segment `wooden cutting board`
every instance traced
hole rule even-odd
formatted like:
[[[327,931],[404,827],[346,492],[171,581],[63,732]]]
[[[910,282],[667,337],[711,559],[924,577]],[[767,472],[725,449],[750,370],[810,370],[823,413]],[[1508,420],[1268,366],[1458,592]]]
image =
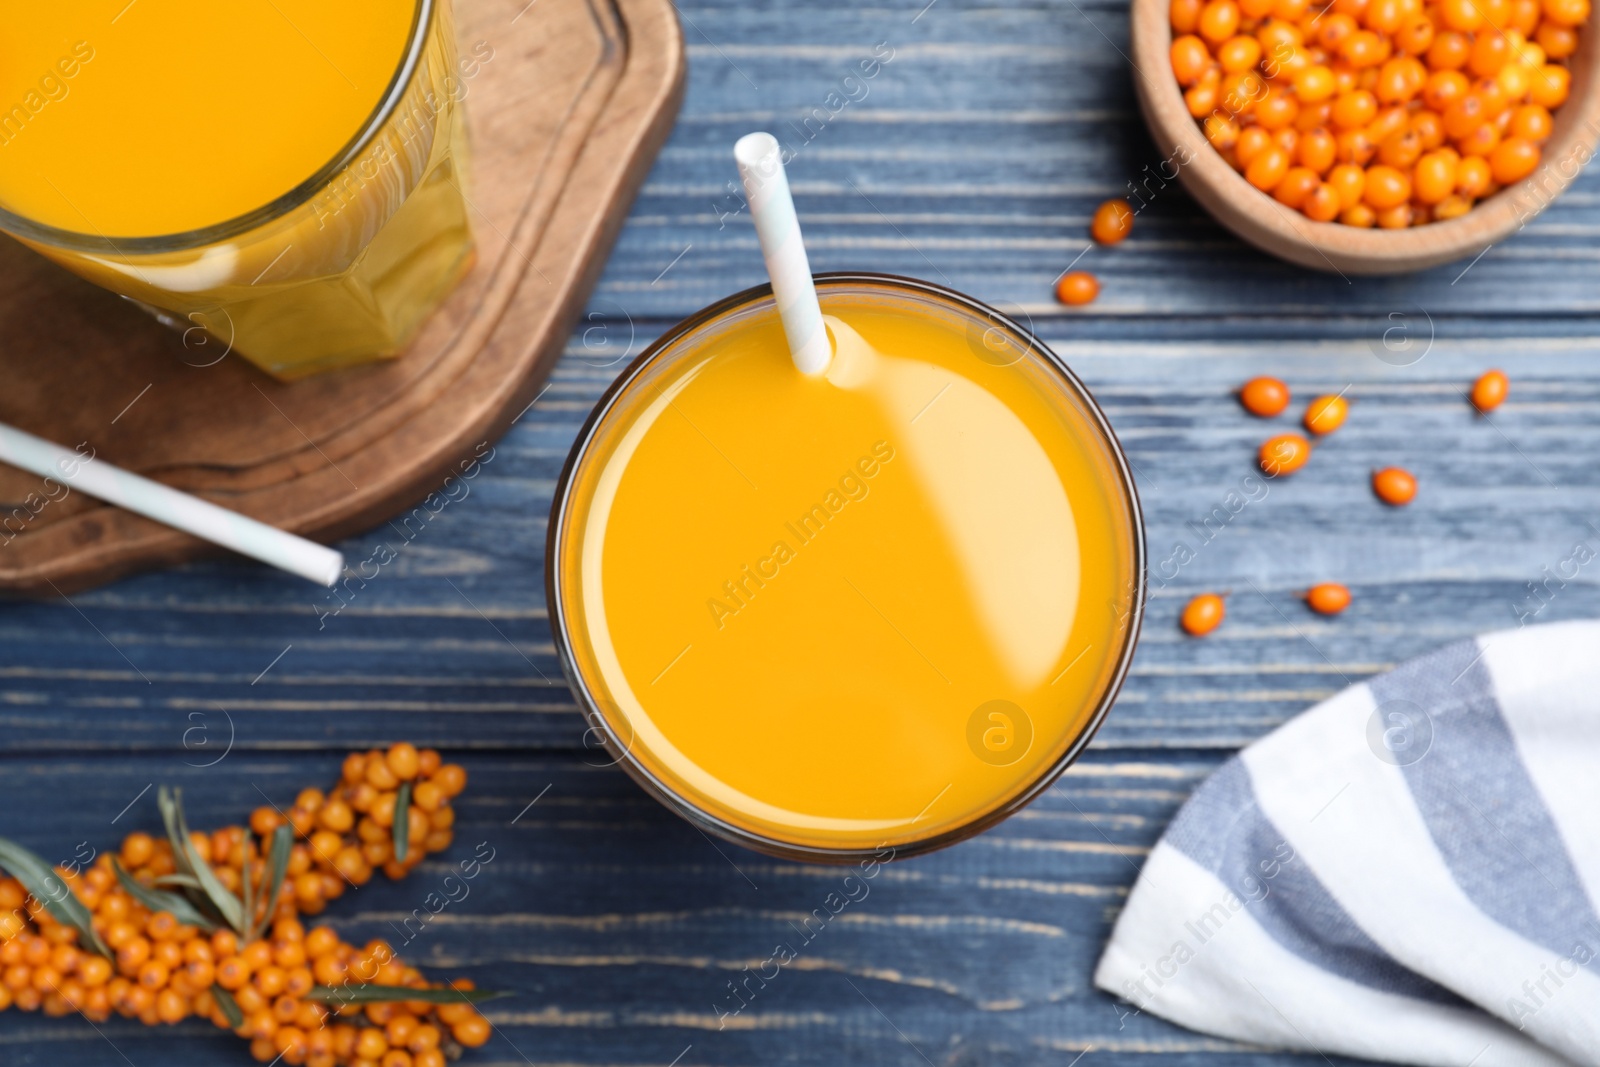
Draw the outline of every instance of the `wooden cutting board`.
[[[467,187],[478,250],[477,265],[405,353],[393,361],[284,384],[277,382],[195,332],[183,336],[7,239],[0,239],[0,419],[265,521],[325,542],[367,528],[411,506],[505,430],[535,398],[598,277],[630,203],[675,120],[686,70],[682,38],[669,0],[456,0],[471,148]],[[133,572],[220,551],[204,542],[0,464],[0,593],[63,594]]]

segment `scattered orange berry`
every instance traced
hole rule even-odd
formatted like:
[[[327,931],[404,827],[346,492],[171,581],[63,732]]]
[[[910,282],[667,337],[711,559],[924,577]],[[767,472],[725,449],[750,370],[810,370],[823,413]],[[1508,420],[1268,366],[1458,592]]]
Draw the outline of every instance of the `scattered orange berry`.
[[[1348,404],[1340,395],[1326,395],[1314,399],[1307,408],[1303,421],[1306,429],[1314,434],[1325,435],[1333,432],[1341,427],[1347,418]]]
[[[1086,271],[1071,271],[1062,276],[1056,287],[1056,298],[1064,305],[1077,306],[1088,304],[1097,298],[1100,287],[1098,280],[1094,274]]]
[[[1306,438],[1296,433],[1286,433],[1274,437],[1263,443],[1258,454],[1259,465],[1264,472],[1272,477],[1289,475],[1301,469],[1310,458],[1311,446]]]
[[[1409,504],[1415,497],[1417,490],[1416,478],[1406,470],[1396,467],[1389,467],[1373,472],[1372,483],[1374,492],[1383,502],[1392,506],[1403,506]]]
[[[1223,596],[1208,593],[1195,596],[1186,605],[1180,617],[1180,624],[1187,634],[1197,637],[1204,636],[1215,630],[1222,622],[1226,614]]]
[[[1282,413],[1290,404],[1290,389],[1284,382],[1274,377],[1263,376],[1250,379],[1239,391],[1238,396],[1241,403],[1251,414],[1265,418],[1274,417]]]
[[[1351,593],[1343,584],[1329,582],[1318,584],[1307,591],[1306,601],[1313,611],[1325,615],[1333,615],[1344,611],[1351,602]]]
[[[1096,241],[1102,244],[1114,244],[1128,238],[1133,225],[1134,213],[1128,200],[1115,198],[1103,202],[1094,213],[1091,223],[1091,234]]]
[[[1493,369],[1480,376],[1474,384],[1471,393],[1471,401],[1479,412],[1484,413],[1498,408],[1505,400],[1509,392],[1509,380],[1505,373],[1498,369]]]

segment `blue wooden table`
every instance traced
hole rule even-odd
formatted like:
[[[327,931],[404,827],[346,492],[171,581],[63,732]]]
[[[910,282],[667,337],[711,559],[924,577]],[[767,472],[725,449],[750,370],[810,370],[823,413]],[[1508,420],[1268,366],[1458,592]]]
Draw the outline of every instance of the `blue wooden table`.
[[[238,820],[265,795],[283,804],[303,785],[330,783],[345,750],[403,738],[440,746],[471,769],[455,850],[487,841],[495,856],[464,898],[402,950],[422,966],[518,993],[489,1007],[497,1035],[468,1064],[1251,1064],[1316,1062],[1190,1034],[1092,990],[1092,965],[1144,856],[1185,796],[1231,752],[1340,688],[1451,639],[1494,628],[1600,614],[1599,572],[1567,565],[1578,541],[1600,550],[1600,365],[1590,339],[1600,307],[1600,181],[1590,174],[1525,232],[1475,262],[1392,280],[1349,279],[1287,267],[1239,244],[1159,176],[1132,100],[1122,0],[941,0],[885,5],[698,0],[680,7],[692,62],[687,104],[547,392],[500,443],[469,489],[407,543],[383,527],[341,546],[355,560],[394,543],[398,557],[336,614],[332,595],[243,561],[215,561],[130,580],[62,602],[0,604],[0,830],[54,858],[158,823],[150,782],[181,783],[199,824]],[[546,519],[554,478],[583,417],[621,365],[681,315],[762,278],[755,238],[730,192],[732,141],[754,128],[771,128],[800,149],[790,171],[816,269],[873,269],[924,277],[976,294],[1027,321],[1077,369],[1104,405],[1136,467],[1158,579],[1130,683],[1088,754],[1042,800],[990,833],[941,853],[891,866],[738,1016],[718,1027],[728,987],[840,884],[841,872],[771,860],[710,841],[651,801],[590,748],[553,656],[541,582]],[[197,1021],[159,1031],[118,1019],[103,1027],[10,1012],[0,1015],[0,1063],[173,1065],[247,1063],[244,1044]],[[1353,414],[1304,471],[1233,514],[1216,511],[1247,474],[1266,426],[1242,414],[1229,391],[1257,372],[1284,376],[1300,396],[1345,390]],[[445,874],[444,862],[345,897],[326,914],[350,940],[389,935]],[[1132,184],[1141,190],[1134,236],[1117,248],[1089,247],[1088,214]],[[1200,589],[1231,589],[1228,624],[1205,642],[1184,639],[1174,621],[1183,600]],[[1369,469],[1393,463],[1413,469],[1423,488],[1411,508],[1386,510],[1366,488]],[[1512,400],[1490,420],[1473,417],[1461,391],[1494,364],[1511,372]],[[1072,262],[1101,276],[1100,301],[1069,313],[1051,302],[1052,280]],[[1296,594],[1319,579],[1348,583],[1356,602],[1334,621],[1309,616]]]

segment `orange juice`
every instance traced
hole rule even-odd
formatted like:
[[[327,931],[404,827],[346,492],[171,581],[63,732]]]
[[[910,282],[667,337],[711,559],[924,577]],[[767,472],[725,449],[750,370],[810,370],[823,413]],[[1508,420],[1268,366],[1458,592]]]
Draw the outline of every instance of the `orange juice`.
[[[1136,632],[1143,553],[1138,511],[1120,451],[1086,391],[1041,347],[968,300],[930,286],[867,276],[823,277],[818,290],[837,352],[825,376],[810,379],[794,370],[771,298],[735,298],[659,342],[618,383],[575,450],[552,513],[549,580],[554,632],[571,680],[627,769],[681,812],[734,840],[780,853],[829,860],[889,846],[902,853],[946,843],[998,819],[1043,789],[1087,741],[1125,672]]]
[[[286,377],[396,352],[465,267],[471,247],[459,172],[462,130],[449,3],[432,0],[228,0],[75,0],[71,3],[19,5],[8,13],[0,47],[0,226],[70,269],[148,306],[182,328],[201,326],[265,369]]]

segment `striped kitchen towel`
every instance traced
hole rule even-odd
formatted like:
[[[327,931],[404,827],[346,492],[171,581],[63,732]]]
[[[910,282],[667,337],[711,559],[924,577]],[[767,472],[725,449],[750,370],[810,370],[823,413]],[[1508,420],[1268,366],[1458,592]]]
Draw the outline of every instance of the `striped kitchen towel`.
[[[1146,862],[1097,969],[1095,984],[1147,1011],[1197,1030],[1258,1044],[1440,1067],[1600,1063],[1600,621],[1527,627],[1454,644],[1348,689],[1292,720],[1225,763],[1186,803]]]

